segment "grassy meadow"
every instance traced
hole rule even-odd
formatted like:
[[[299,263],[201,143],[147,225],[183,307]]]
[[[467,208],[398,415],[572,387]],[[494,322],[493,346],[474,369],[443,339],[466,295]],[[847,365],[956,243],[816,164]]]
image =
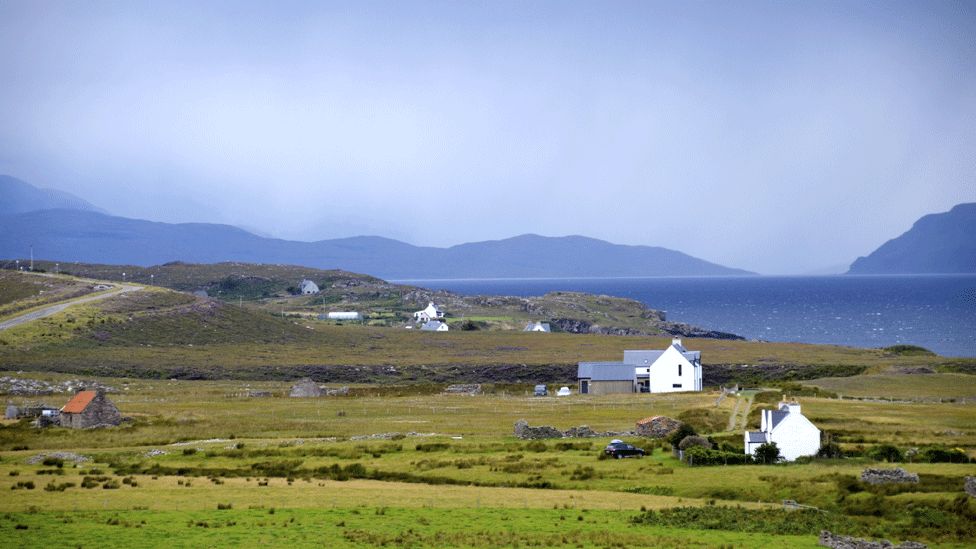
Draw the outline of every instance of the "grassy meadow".
[[[643,459],[607,460],[598,458],[608,438],[523,441],[512,436],[513,423],[520,418],[562,429],[585,424],[598,431],[631,431],[636,420],[651,415],[681,416],[717,441],[741,446],[741,431],[726,432],[728,418],[741,407],[737,399],[710,392],[695,394],[531,397],[529,384],[487,386],[487,395],[445,395],[434,385],[389,386],[353,385],[346,396],[301,399],[287,398],[288,382],[155,380],[104,378],[117,392],[110,395],[130,421],[116,428],[87,431],[32,428],[26,420],[5,422],[0,431],[0,490],[11,490],[0,503],[0,536],[26,548],[56,543],[86,546],[146,545],[163,536],[178,546],[291,544],[299,546],[490,547],[509,546],[814,547],[820,527],[863,536],[921,539],[934,546],[961,547],[976,543],[971,518],[976,505],[958,501],[965,475],[976,475],[973,463],[908,463],[901,465],[922,477],[918,485],[880,490],[856,481],[863,467],[878,465],[866,457],[815,461],[807,464],[692,467],[676,460],[663,442],[623,435],[652,453]],[[938,444],[976,450],[976,405],[957,402],[917,402],[803,397],[804,412],[853,455],[882,442],[905,447]],[[764,517],[780,514],[784,498],[818,508],[813,517],[793,515],[791,531],[764,532]],[[72,451],[92,459],[79,465],[70,461],[27,464],[30,457],[55,451]],[[16,404],[42,399],[59,406],[66,396],[9,397]],[[738,526],[716,526],[715,519],[734,512]],[[678,522],[661,513],[690,511],[703,509]],[[67,378],[63,373],[35,375],[52,382]],[[246,391],[271,391],[272,397],[245,397]],[[960,380],[942,376],[947,388]]]

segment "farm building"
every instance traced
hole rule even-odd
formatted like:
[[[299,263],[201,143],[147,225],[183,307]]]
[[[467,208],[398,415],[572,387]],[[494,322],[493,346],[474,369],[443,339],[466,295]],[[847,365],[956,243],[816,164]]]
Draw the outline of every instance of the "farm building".
[[[346,320],[357,321],[362,319],[362,315],[358,312],[352,311],[338,311],[336,312],[331,312],[327,313],[326,318],[330,320]]]
[[[293,385],[288,396],[295,398],[304,398],[321,397],[323,393],[322,389],[310,378],[303,378]]]
[[[435,320],[431,320],[423,324],[421,328],[422,331],[431,331],[444,332],[449,331],[449,327],[446,323],[439,321]]]
[[[746,431],[744,435],[744,450],[746,454],[753,455],[756,448],[765,443],[775,442],[784,460],[793,462],[797,457],[815,455],[820,447],[820,430],[802,414],[800,405],[795,402],[790,403],[782,402],[777,410],[761,410],[761,423],[759,431]]]
[[[302,295],[311,295],[319,293],[320,290],[316,283],[312,281],[307,279],[303,279],[301,283],[299,288]]]
[[[429,302],[428,306],[424,309],[413,314],[415,321],[419,323],[426,323],[432,320],[442,319],[445,313],[436,307],[433,302]]]
[[[665,350],[625,350],[623,362],[579,362],[578,367],[579,390],[581,394],[602,394],[628,392],[648,392],[652,393],[694,391],[702,391],[702,373],[700,351],[687,351],[679,338],[674,338],[671,345]]]
[[[530,332],[545,332],[547,333],[551,331],[549,323],[540,322],[531,322],[526,325],[523,331]]]
[[[79,429],[117,425],[121,423],[122,418],[118,409],[105,395],[104,390],[82,390],[76,393],[60,411],[60,426]]]

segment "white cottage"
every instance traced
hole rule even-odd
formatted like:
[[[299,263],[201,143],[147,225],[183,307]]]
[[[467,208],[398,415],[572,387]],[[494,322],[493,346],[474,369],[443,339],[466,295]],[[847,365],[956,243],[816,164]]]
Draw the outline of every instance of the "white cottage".
[[[535,322],[529,322],[525,327],[523,331],[530,332],[545,332],[547,333],[551,331],[550,324],[544,322],[539,321]]]
[[[744,435],[744,450],[746,455],[753,455],[756,448],[765,443],[775,442],[784,460],[793,461],[799,457],[814,455],[819,451],[821,433],[819,429],[802,414],[800,405],[795,402],[788,403],[781,402],[778,410],[762,410],[760,431],[746,431]]]
[[[300,285],[300,293],[303,295],[311,295],[319,293],[320,289],[313,281],[307,279],[303,279]]]
[[[444,313],[435,306],[433,302],[429,302],[428,306],[424,309],[413,314],[415,321],[419,323],[426,323],[432,320],[442,319],[444,317]]]
[[[449,331],[449,327],[447,323],[435,320],[430,320],[422,325],[421,330],[424,331],[431,331],[444,332]]]

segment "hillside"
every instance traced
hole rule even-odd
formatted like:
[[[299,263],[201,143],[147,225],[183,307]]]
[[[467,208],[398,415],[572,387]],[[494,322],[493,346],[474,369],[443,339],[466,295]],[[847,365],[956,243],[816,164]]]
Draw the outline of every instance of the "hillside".
[[[919,219],[909,231],[887,242],[867,256],[858,258],[850,267],[847,274],[910,274],[933,273],[976,273],[976,203],[958,204],[948,212],[927,215]]]
[[[367,272],[389,279],[434,278],[663,276],[696,276],[747,275],[752,273],[711,263],[674,250],[659,247],[618,245],[582,236],[551,237],[524,235],[502,240],[471,243],[445,248],[421,247],[377,236],[366,236],[309,242],[291,241],[258,236],[233,226],[204,223],[163,223],[112,216],[64,205],[59,209],[31,208],[38,211],[0,211],[0,258],[25,257],[31,244],[36,257],[93,263],[151,265],[177,261],[195,263],[236,262],[297,264],[322,269],[340,269],[357,272]]]
[[[50,189],[40,189],[16,178],[0,174],[0,215],[5,215],[52,209],[68,209],[101,212],[101,210],[88,202],[67,192]]]
[[[670,334],[735,340],[737,336],[667,321],[663,313],[653,310],[634,300],[569,292],[556,292],[537,297],[463,296],[440,290],[436,291],[408,285],[393,284],[372,276],[333,270],[322,270],[299,266],[239,263],[195,264],[176,262],[147,267],[134,266],[36,261],[35,268],[94,279],[155,285],[185,292],[206,292],[207,296],[235,304],[246,303],[249,308],[275,314],[314,319],[330,311],[353,310],[362,313],[367,323],[376,326],[398,327],[413,326],[412,313],[433,301],[446,311],[448,323],[455,329],[478,330],[521,330],[528,321],[550,322],[555,331],[625,335],[649,335]],[[296,295],[300,281],[306,278],[314,281],[321,290],[317,295]]]

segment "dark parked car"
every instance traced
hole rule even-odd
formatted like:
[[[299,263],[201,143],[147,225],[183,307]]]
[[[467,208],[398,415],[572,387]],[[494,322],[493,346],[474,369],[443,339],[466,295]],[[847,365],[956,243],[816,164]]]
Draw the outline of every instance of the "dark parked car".
[[[534,396],[546,396],[548,395],[547,386],[542,384],[538,385],[536,385],[534,389]]]
[[[614,440],[604,448],[604,453],[609,456],[617,459],[621,459],[625,457],[635,457],[640,458],[645,455],[645,451],[641,448],[619,441]]]

